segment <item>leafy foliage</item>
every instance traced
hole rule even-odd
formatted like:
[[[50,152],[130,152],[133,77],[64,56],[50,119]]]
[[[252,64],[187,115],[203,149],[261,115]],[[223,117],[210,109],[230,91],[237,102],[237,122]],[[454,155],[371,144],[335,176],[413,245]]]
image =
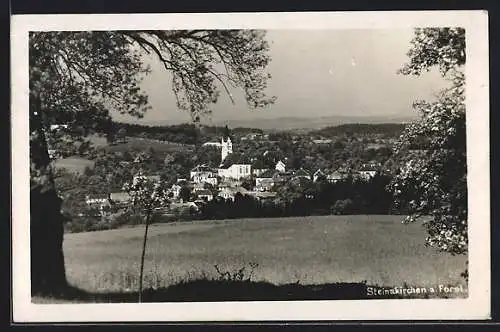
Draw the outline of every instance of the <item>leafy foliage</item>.
[[[464,93],[465,79],[463,68],[465,64],[465,31],[461,28],[426,28],[416,30],[409,53],[410,61],[402,69],[400,73],[418,75],[434,66],[438,67],[442,76],[450,81],[452,86],[438,93],[436,101],[431,102],[419,101],[413,105],[421,113],[421,120],[407,127],[397,147],[397,152],[403,162],[403,167],[391,185],[399,204],[407,204],[410,214],[407,221],[412,221],[420,216],[429,215],[433,218],[426,223],[428,231],[427,243],[441,250],[456,254],[463,254],[467,252],[467,221],[466,138]],[[412,151],[408,148],[422,137],[428,142],[424,150]]]
[[[159,182],[151,179],[139,172],[133,179],[132,181],[125,184],[123,189],[130,194],[132,200],[132,204],[140,209],[145,211],[148,215],[156,208],[161,207],[168,203],[168,188],[161,181]]]

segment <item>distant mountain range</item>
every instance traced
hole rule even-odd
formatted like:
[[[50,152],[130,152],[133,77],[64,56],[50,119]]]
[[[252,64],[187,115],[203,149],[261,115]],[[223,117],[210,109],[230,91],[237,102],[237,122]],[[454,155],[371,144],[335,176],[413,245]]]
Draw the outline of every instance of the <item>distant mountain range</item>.
[[[303,130],[320,129],[329,126],[335,126],[343,124],[351,124],[355,123],[366,124],[397,123],[404,123],[416,120],[418,116],[388,115],[378,115],[374,116],[334,116],[312,117],[308,118],[304,117],[289,117],[267,118],[244,119],[238,120],[237,119],[220,121],[212,121],[209,125],[222,126],[228,125],[231,128],[241,127],[250,128],[254,128],[269,131],[296,130]],[[141,121],[142,125],[157,126],[180,124],[178,123],[171,123],[167,121]]]
[[[335,126],[343,124],[361,123],[366,124],[395,123],[404,123],[413,121],[417,119],[417,116],[405,116],[396,115],[392,116],[326,116],[317,118],[287,117],[283,117],[271,119],[259,119],[259,118],[248,120],[231,120],[212,123],[215,125],[227,125],[233,128],[238,127],[257,128],[265,130],[287,130],[314,129],[318,129],[329,126]]]

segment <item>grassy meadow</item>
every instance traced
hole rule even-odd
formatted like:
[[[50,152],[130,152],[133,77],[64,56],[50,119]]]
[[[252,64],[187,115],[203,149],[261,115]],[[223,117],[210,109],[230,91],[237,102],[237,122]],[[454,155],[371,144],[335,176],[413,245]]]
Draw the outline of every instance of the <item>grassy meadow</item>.
[[[71,157],[58,159],[54,161],[54,165],[56,169],[64,169],[70,172],[74,173],[78,173],[82,174],[84,171],[86,167],[93,168],[95,163],[92,161],[84,158],[78,157],[74,156],[76,157]]]
[[[105,144],[95,139],[90,140],[97,146],[102,146],[109,152],[141,151],[145,151],[150,148],[154,149],[155,152],[161,155],[168,153],[179,151],[188,150],[193,148],[193,146],[180,144],[171,142],[154,140],[145,138],[133,137],[127,137],[126,142],[117,142],[111,145]]]
[[[387,287],[410,285],[418,287],[434,287],[440,284],[466,284],[459,274],[465,269],[466,257],[456,256],[438,252],[424,245],[426,233],[421,223],[402,225],[400,216],[327,216],[211,221],[198,221],[151,225],[145,263],[145,288],[162,288],[188,280],[219,277],[216,266],[222,271],[233,272],[246,266],[245,276],[252,275],[252,281],[264,281],[277,284],[299,283],[303,285],[335,283],[355,283],[365,281],[369,284]],[[139,265],[144,226],[86,233],[65,234],[64,249],[68,281],[73,285],[89,292],[124,292],[137,290]],[[251,273],[250,263],[259,264]]]

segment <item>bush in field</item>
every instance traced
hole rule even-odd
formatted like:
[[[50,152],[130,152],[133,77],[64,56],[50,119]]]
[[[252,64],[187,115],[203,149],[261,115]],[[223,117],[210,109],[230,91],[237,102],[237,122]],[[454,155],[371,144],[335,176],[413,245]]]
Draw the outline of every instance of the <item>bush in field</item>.
[[[344,199],[342,200],[337,200],[334,204],[331,209],[332,214],[338,214],[336,215],[346,214],[350,214],[354,212],[354,204],[353,200],[349,199]]]
[[[114,228],[126,225],[138,225],[143,223],[144,219],[145,218],[138,213],[130,210],[124,210],[111,215],[108,217],[108,221],[111,227]]]

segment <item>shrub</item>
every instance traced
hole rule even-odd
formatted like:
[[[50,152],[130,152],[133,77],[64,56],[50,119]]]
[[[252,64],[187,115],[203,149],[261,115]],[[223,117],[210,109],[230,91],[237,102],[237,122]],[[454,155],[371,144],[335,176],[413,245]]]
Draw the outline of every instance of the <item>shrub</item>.
[[[126,211],[121,211],[110,216],[108,220],[110,225],[115,228],[118,227],[126,225],[136,225],[140,224],[144,222],[144,218],[139,214],[129,210],[124,210]]]
[[[331,209],[331,212],[338,215],[343,214],[349,214],[353,212],[354,210],[354,204],[352,200],[350,199],[345,199],[343,200],[337,200],[334,204]]]

